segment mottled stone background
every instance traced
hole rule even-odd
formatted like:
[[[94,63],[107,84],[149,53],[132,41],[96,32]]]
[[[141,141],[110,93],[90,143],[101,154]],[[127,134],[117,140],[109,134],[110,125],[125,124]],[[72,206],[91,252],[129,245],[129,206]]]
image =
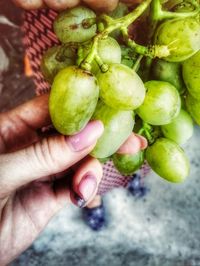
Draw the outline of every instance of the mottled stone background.
[[[200,129],[195,127],[195,135],[185,148],[191,162],[191,175],[184,184],[178,185],[169,184],[154,174],[150,174],[145,181],[150,190],[145,199],[135,199],[124,189],[115,190],[105,196],[104,200],[106,205],[108,217],[108,227],[100,233],[94,233],[83,223],[80,210],[72,206],[63,210],[55,217],[33,245],[11,265],[29,266],[43,265],[54,266],[61,265],[74,266],[78,265],[83,266],[91,265],[98,266],[118,266],[122,265],[139,266],[200,266],[200,175],[199,171],[200,151]],[[34,86],[31,80],[23,76],[23,48],[21,42],[21,34],[19,26],[21,22],[20,13],[9,1],[0,1],[0,112],[33,97],[34,93]]]

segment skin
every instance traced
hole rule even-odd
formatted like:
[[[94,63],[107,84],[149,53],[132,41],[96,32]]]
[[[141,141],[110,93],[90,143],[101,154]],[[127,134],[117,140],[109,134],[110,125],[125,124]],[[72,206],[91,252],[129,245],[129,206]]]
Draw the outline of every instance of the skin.
[[[96,11],[103,12],[110,12],[112,11],[116,8],[119,1],[120,0],[108,0],[110,1],[104,0],[83,0],[83,3],[87,4],[89,7]]]
[[[24,9],[29,10],[41,8],[44,6],[44,1],[42,0],[13,0],[14,3],[18,6]]]
[[[27,10],[42,8],[42,7],[46,6],[55,10],[65,10],[66,8],[70,8],[74,7],[78,5],[82,2],[88,5],[88,6],[96,11],[103,12],[109,12],[115,9],[116,8],[119,1],[117,0],[112,0],[108,1],[104,0],[82,0],[84,1],[76,0],[13,0],[15,4]]]
[[[48,125],[50,121],[48,110],[48,95],[41,96],[6,113],[0,114],[0,214],[0,265],[4,265],[10,262],[30,245],[44,228],[52,217],[62,208],[71,201],[76,204],[76,202],[73,197],[74,192],[80,195],[79,189],[79,185],[83,177],[89,172],[96,176],[97,186],[87,203],[93,199],[97,191],[102,175],[102,168],[100,164],[96,159],[86,156],[93,148],[96,142],[79,152],[73,152],[65,138],[61,135],[42,138],[37,133],[37,129]],[[75,173],[72,180],[72,190],[67,185],[70,176],[65,173],[67,169],[85,157],[84,161],[76,165],[74,169]],[[54,183],[51,182],[54,178]]]
[[[49,0],[44,0],[45,4],[49,7],[55,10],[63,10],[67,8],[72,8],[78,5],[79,3],[80,5],[80,0],[59,0],[55,1]]]
[[[0,229],[0,265],[6,265],[32,244],[32,243],[45,227],[49,221],[58,211],[71,202],[78,204],[74,197],[74,192],[80,196],[79,185],[87,173],[91,173],[95,176],[97,184],[96,188],[85,204],[92,207],[100,203],[100,198],[95,196],[103,174],[101,165],[99,161],[87,155],[91,152],[96,143],[96,140],[89,146],[76,153],[71,149],[68,137],[57,135],[47,137],[43,137],[37,133],[39,128],[46,126],[51,123],[48,108],[48,95],[42,95],[8,112],[0,114]],[[144,140],[139,137],[136,137],[142,148]],[[69,170],[68,170],[73,164],[73,174],[69,175]],[[72,178],[72,185],[69,189],[69,176]],[[127,141],[126,143],[126,153],[127,151]]]

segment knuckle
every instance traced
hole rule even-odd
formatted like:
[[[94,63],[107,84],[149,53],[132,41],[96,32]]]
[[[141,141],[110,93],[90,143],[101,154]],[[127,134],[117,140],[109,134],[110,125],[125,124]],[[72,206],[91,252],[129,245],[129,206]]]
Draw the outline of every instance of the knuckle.
[[[40,142],[34,145],[33,146],[33,152],[37,162],[42,168],[47,170],[51,169],[52,171],[56,171],[60,166],[58,158],[59,154],[58,153],[58,145],[56,148],[56,144],[52,139],[48,138],[45,138]]]

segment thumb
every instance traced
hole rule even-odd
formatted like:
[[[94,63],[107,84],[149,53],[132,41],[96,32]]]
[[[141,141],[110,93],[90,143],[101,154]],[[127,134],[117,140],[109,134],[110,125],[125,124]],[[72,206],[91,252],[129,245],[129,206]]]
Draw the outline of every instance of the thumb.
[[[13,153],[2,155],[0,155],[0,197],[8,196],[7,194],[28,183],[41,177],[57,173],[65,170],[86,156],[93,148],[97,140],[103,132],[103,125],[101,121],[92,121],[80,132],[73,136],[68,137],[62,136],[57,136],[46,138],[39,142],[29,147]]]

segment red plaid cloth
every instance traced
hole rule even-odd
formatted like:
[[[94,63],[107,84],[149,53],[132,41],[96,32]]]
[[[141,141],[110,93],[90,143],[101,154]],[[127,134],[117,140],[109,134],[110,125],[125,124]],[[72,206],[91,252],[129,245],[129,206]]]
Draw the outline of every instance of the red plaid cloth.
[[[59,44],[59,42],[53,31],[53,22],[58,13],[50,9],[40,9],[42,10],[30,11],[25,12],[24,17],[24,23],[23,27],[24,35],[24,43],[26,50],[27,55],[30,61],[30,64],[33,71],[33,76],[36,87],[36,94],[38,95],[43,94],[49,92],[50,88],[49,83],[45,81],[43,76],[40,70],[40,64],[43,53],[49,48],[55,45]],[[116,169],[113,165],[112,161],[109,161],[103,165],[103,178],[100,184],[98,193],[103,194],[107,191],[113,188],[122,186],[126,187],[131,177],[132,176],[122,176]],[[140,170],[140,174],[142,178],[148,174],[149,168],[145,163]]]

